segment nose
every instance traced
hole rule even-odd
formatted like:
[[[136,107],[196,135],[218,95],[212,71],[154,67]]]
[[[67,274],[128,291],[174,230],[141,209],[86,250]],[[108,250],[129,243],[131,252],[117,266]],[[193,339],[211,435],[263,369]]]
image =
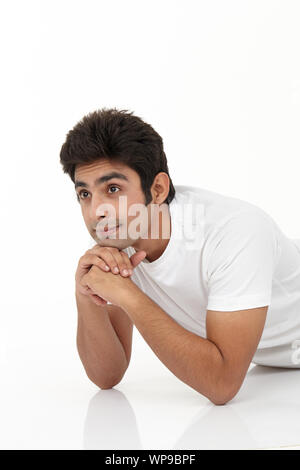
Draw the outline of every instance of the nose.
[[[116,217],[116,212],[114,206],[110,203],[102,202],[104,201],[100,199],[100,197],[96,195],[92,199],[90,206],[90,220],[91,220],[95,221],[94,225],[94,229],[99,222],[101,223],[104,219],[115,219]]]

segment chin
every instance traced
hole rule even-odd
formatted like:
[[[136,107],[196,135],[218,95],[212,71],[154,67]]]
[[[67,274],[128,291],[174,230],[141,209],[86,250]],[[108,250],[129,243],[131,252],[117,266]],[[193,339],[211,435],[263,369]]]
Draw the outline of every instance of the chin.
[[[101,238],[95,237],[95,241],[96,240],[98,244],[100,244],[104,246],[115,246],[119,248],[122,244],[122,243],[120,240],[111,238]]]

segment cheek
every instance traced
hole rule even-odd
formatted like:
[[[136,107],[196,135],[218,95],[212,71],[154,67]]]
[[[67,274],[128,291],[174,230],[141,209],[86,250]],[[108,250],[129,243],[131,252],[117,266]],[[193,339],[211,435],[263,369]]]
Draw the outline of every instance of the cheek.
[[[150,221],[148,212],[145,212],[141,211],[143,212],[139,212],[134,216],[130,216],[128,219],[128,230],[129,232],[130,223],[133,225],[131,225],[133,232],[128,233],[135,238],[136,238],[135,234],[133,233],[136,231],[137,238],[143,235],[148,232],[150,224]]]
[[[82,214],[85,224],[88,229],[92,230],[91,224],[92,226],[91,222],[88,217],[86,213],[82,207],[81,206],[81,210]]]

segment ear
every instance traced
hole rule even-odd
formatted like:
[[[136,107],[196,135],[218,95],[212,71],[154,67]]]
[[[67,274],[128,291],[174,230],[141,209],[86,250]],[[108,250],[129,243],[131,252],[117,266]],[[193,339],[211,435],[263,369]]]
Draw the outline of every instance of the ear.
[[[165,172],[161,172],[156,175],[156,176],[151,188],[151,192],[153,197],[153,202],[157,204],[160,204],[164,202],[169,194],[170,182],[169,176]]]

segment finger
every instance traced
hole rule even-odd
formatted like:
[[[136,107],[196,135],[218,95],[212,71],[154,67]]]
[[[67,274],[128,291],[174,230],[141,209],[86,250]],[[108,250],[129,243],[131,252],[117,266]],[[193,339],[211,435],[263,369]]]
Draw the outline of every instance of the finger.
[[[84,256],[84,260],[82,261],[81,266],[84,268],[88,268],[93,266],[94,265],[98,266],[101,269],[106,272],[109,271],[110,267],[106,262],[105,260],[94,254],[90,254],[89,256],[88,254]]]
[[[126,253],[124,253],[126,257],[124,257],[122,252],[117,248],[113,247],[102,247],[98,246],[93,248],[93,253],[97,254],[99,257],[103,258],[110,268],[113,274],[120,274],[125,277],[130,276],[129,268],[132,272],[133,267]],[[128,272],[124,272],[125,269]],[[127,256],[127,261],[126,259]]]
[[[130,257],[131,264],[135,267],[145,258],[147,254],[144,250],[141,250],[137,252]]]
[[[86,288],[86,295],[88,295],[91,299],[92,300],[96,303],[100,305],[107,304],[107,301],[101,297],[96,294],[94,294],[92,289],[90,289],[87,285]]]
[[[127,254],[123,251],[120,251],[120,256],[122,257],[123,263],[123,268],[121,269],[126,269],[128,273],[129,276],[133,274],[133,270],[134,268],[133,264],[132,264],[130,259]],[[125,274],[126,276],[126,273]]]
[[[117,267],[117,262],[113,255],[113,250],[110,250],[111,247],[102,247],[98,245],[89,250],[91,255],[92,254],[93,254],[104,260],[111,270],[113,270],[113,268]],[[118,251],[115,247],[113,249]]]
[[[104,299],[100,297],[95,294],[90,294],[90,296],[93,302],[97,305],[106,305],[107,303],[108,302]]]
[[[90,290],[88,286],[83,286],[80,284],[78,284],[77,286],[77,290],[80,291],[78,292],[84,295],[89,295],[89,290]]]
[[[116,261],[118,266],[119,272],[122,276],[127,277],[131,275],[133,271],[133,267],[129,258],[127,254],[117,249],[118,250],[112,251],[112,255],[113,255]]]

